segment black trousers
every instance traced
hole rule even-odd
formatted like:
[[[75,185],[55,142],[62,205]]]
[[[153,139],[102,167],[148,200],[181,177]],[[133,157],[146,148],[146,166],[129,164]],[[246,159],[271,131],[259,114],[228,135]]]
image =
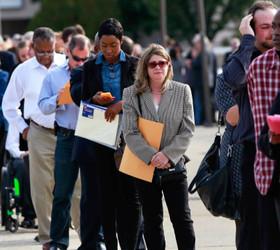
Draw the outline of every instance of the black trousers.
[[[96,164],[94,161],[88,163],[84,162],[80,162],[81,188],[80,215],[80,225],[81,245],[77,250],[94,250],[99,240],[98,237],[101,225],[101,205],[100,190],[100,186]]]
[[[191,213],[188,202],[188,186],[186,177],[180,180],[172,181],[160,185],[143,181],[138,181],[138,187],[143,210],[144,222],[144,232],[148,250],[164,250],[166,246],[163,227],[163,215],[162,194],[163,192],[165,198],[171,221],[174,229],[178,250],[191,250],[195,249],[195,236],[193,226],[193,222],[191,218]]]
[[[254,179],[254,167],[255,153],[256,149],[254,143],[249,143],[244,143],[244,157],[242,165],[242,193],[240,203],[240,211],[241,219],[239,225],[238,245],[237,248],[239,250],[260,250],[259,220],[258,217],[258,205],[259,193],[256,187]]]
[[[29,165],[28,156],[25,156],[24,159],[18,158],[12,158],[9,164],[11,165],[8,167],[12,167],[12,171],[14,171],[14,174],[18,179],[20,183],[20,204],[22,207],[22,216],[26,219],[32,219],[36,218],[36,216],[35,212],[31,198],[30,188],[30,184]]]
[[[127,175],[118,172],[116,168],[113,154],[115,150],[96,144],[96,164],[98,165],[101,188],[102,223],[104,233],[104,237],[107,250],[117,250],[117,243],[116,232],[118,235],[119,243],[122,250],[132,250],[136,249],[136,246],[139,232],[141,207],[136,188],[135,179]]]
[[[275,205],[277,200],[279,200],[279,188],[275,188],[277,181],[273,180],[274,183],[266,196],[262,196],[259,192],[255,184],[254,175],[255,143],[244,143],[244,158],[242,166],[242,193],[240,205],[241,221],[240,219],[238,241],[237,250],[275,250],[280,249],[280,236],[279,226],[277,222],[277,211]],[[273,191],[278,189],[278,192]]]

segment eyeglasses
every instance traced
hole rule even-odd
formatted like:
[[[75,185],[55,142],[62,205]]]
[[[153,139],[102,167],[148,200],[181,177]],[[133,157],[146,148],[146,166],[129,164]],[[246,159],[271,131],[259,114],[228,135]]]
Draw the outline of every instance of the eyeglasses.
[[[84,62],[89,59],[87,58],[89,57],[81,58],[75,55],[73,55],[71,51],[70,51],[72,58],[77,62],[82,62],[80,61]]]
[[[157,61],[153,61],[148,63],[148,67],[152,69],[156,68],[158,66],[162,69],[164,67],[167,65],[168,65],[168,61],[161,61],[155,62]]]
[[[36,55],[40,57],[45,56],[52,56],[54,53],[54,51],[50,52],[39,52],[35,51]]]

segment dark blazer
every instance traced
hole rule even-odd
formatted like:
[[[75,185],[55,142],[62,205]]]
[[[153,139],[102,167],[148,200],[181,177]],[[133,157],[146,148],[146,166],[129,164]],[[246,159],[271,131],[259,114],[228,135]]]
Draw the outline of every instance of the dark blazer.
[[[81,99],[84,101],[91,101],[92,96],[94,96],[98,91],[102,91],[103,89],[103,84],[101,72],[102,64],[95,64],[96,60],[97,59],[94,59],[86,62],[83,67],[84,74],[83,75],[82,94]],[[121,61],[121,92],[122,94],[124,88],[129,86],[133,84],[135,79],[135,72],[138,60],[136,57],[131,57],[133,56],[126,55],[126,61]]]
[[[269,129],[267,123],[266,123],[262,129],[261,134],[259,138],[258,145],[259,149],[268,157],[272,159],[277,161],[276,164],[279,165],[280,163],[280,144],[271,144],[269,141]],[[270,115],[276,114],[280,114],[280,91],[275,99],[270,111]]]
[[[79,106],[81,101],[91,101],[91,97],[97,92],[103,90],[103,84],[101,72],[101,65],[95,64],[95,59],[93,59],[88,61],[81,67],[75,69],[71,72],[70,89],[72,98],[76,105]],[[77,161],[82,164],[86,164],[92,162],[95,158],[94,151],[95,143],[86,139],[80,137],[76,137],[73,149],[72,159]],[[126,61],[121,62],[121,94],[124,88],[133,84],[134,80],[135,72],[138,60],[137,58],[126,55]]]

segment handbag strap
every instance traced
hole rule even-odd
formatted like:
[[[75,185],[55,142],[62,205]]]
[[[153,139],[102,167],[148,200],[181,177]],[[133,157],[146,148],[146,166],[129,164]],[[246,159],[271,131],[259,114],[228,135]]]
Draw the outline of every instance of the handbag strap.
[[[140,94],[137,94],[138,105],[140,113],[141,117],[142,115],[142,109],[141,105]]]

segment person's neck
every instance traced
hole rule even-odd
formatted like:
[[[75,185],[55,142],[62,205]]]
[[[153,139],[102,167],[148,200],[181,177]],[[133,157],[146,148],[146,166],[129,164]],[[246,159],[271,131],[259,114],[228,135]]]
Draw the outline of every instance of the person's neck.
[[[155,93],[160,93],[162,88],[162,82],[152,82],[151,84],[150,82],[150,87],[152,92]]]

